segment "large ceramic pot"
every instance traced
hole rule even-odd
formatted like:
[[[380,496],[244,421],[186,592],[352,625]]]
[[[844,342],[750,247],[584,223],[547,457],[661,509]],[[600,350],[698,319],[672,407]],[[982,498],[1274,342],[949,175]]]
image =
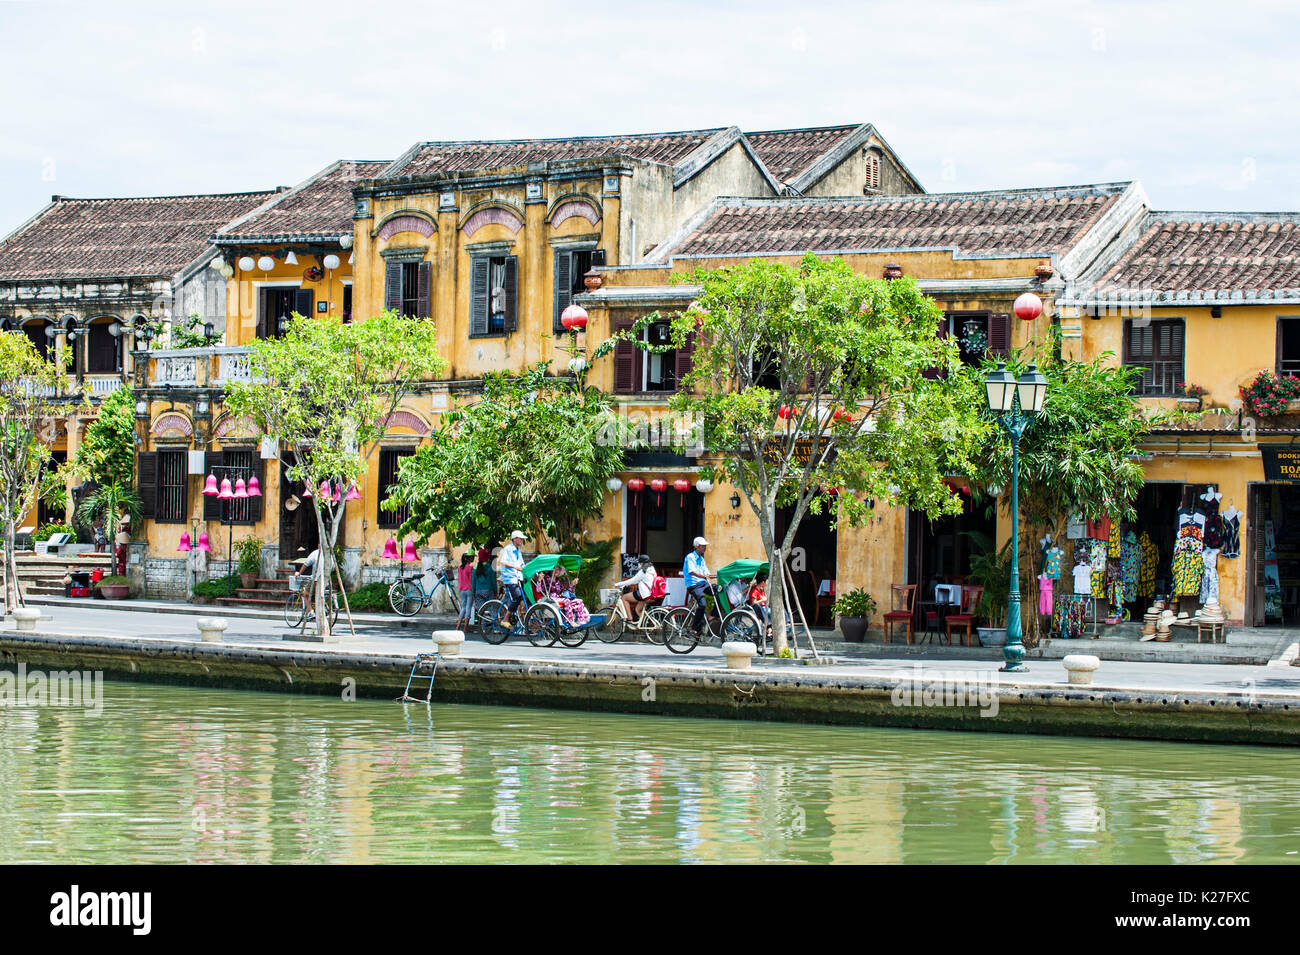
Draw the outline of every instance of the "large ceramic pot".
[[[846,641],[851,642],[864,642],[869,619],[865,617],[841,617],[839,621],[841,631]]]
[[[243,589],[253,589],[256,587],[257,577],[257,573],[245,573],[241,572],[240,575],[241,585]]]
[[[997,628],[981,627],[977,629],[979,640],[982,646],[987,647],[1001,647],[1006,645],[1006,633],[1005,628]]]
[[[130,588],[128,584],[106,585],[101,584],[98,589],[104,599],[126,599],[129,595]]]

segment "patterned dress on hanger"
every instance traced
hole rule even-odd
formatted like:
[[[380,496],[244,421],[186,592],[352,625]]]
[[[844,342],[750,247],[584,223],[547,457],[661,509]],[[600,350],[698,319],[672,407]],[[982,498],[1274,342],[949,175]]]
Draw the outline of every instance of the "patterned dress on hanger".
[[[1204,567],[1202,555],[1201,524],[1191,521],[1181,525],[1173,556],[1171,569],[1174,581],[1174,595],[1178,597],[1199,597]]]
[[[1141,552],[1137,592],[1140,597],[1154,596],[1156,576],[1159,562],[1159,551],[1148,532],[1144,531],[1139,539],[1139,544]]]
[[[1141,565],[1141,558],[1142,554],[1136,533],[1130,530],[1124,535],[1121,546],[1121,568],[1123,588],[1123,600],[1126,604],[1136,600],[1138,595],[1138,583]]]

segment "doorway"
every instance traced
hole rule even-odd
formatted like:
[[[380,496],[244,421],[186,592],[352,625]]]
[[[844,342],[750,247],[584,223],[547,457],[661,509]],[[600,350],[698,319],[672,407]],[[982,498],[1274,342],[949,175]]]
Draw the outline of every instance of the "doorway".
[[[837,529],[829,509],[819,515],[806,511],[795,532],[789,563],[789,568],[800,607],[806,619],[813,622],[818,618],[818,599],[834,597],[837,568]],[[784,539],[794,512],[794,507],[781,507],[776,510],[774,523],[775,539],[778,544]],[[763,555],[752,555],[757,559]]]
[[[319,535],[313,510],[313,498],[301,496],[303,489],[292,481],[288,475],[289,465],[281,462],[280,473],[280,506],[279,557],[282,562],[290,562],[303,559],[318,547]]]
[[[1250,626],[1294,625],[1300,622],[1300,485],[1277,483],[1256,483],[1249,485],[1246,517],[1247,531],[1244,547],[1246,563],[1246,624]]]
[[[647,554],[663,576],[678,574],[695,537],[703,535],[704,496],[693,487],[684,493],[671,489],[656,493],[648,487],[638,492],[628,492],[625,544],[625,555]]]
[[[930,520],[924,512],[909,510],[908,518],[906,583],[918,585],[918,602],[934,600],[934,584],[965,584],[971,572],[972,558],[997,546],[996,502],[983,498],[976,500],[970,493],[964,493],[962,513]]]

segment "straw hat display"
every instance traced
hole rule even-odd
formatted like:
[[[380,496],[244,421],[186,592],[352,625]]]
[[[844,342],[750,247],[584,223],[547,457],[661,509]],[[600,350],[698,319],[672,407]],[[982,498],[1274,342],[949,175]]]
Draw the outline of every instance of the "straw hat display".
[[[1220,623],[1226,621],[1226,616],[1220,604],[1217,600],[1212,600],[1207,602],[1196,616],[1195,619],[1202,622],[1213,623]]]

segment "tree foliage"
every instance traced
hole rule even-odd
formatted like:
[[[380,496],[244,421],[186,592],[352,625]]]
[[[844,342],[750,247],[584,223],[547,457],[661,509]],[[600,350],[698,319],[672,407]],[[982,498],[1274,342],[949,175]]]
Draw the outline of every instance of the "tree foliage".
[[[359,481],[385,432],[387,420],[422,381],[440,376],[446,364],[436,351],[436,330],[432,321],[407,318],[390,311],[364,321],[344,323],[337,317],[304,317],[295,313],[284,337],[258,340],[251,345],[249,363],[252,380],[227,384],[227,405],[233,415],[251,419],[264,434],[276,439],[292,480],[304,482],[314,490],[312,498],[319,536],[322,566],[317,588],[318,605],[323,605],[324,587],[333,571],[333,554],[346,505],[344,492]],[[315,491],[327,480],[340,490],[338,503]],[[320,639],[330,638],[329,614],[316,614]]]
[[[485,376],[481,398],[444,416],[430,443],[403,462],[398,480],[383,507],[409,506],[409,518],[398,533],[426,537],[442,529],[450,545],[499,542],[517,528],[538,536],[544,533],[568,546],[579,546],[583,519],[600,513],[607,479],[623,467],[623,449],[630,444],[609,396],[585,385],[581,376],[559,378],[548,375],[549,363],[539,363],[518,377],[496,372]]]
[[[933,515],[958,512],[962,503],[943,482],[944,473],[969,469],[970,455],[990,427],[974,406],[975,384],[963,376],[940,377],[933,371],[957,366],[956,345],[935,333],[944,315],[911,279],[875,280],[856,274],[841,260],[823,261],[808,253],[797,267],[760,260],[727,269],[699,270],[685,278],[702,289],[690,308],[672,321],[673,348],[695,343],[692,368],[671,401],[673,410],[688,416],[711,464],[703,473],[725,475],[740,491],[757,517],[767,558],[787,558],[804,514],[829,510],[839,524],[856,525],[867,519],[873,506],[909,506]],[[776,540],[771,516],[776,505],[794,508],[783,539]],[[774,636],[778,651],[785,648],[784,614],[773,614]],[[775,606],[781,600],[781,580],[773,573],[770,597]],[[659,317],[643,317],[636,330]]]
[[[78,475],[101,486],[108,486],[116,483],[128,488],[133,485],[135,457],[134,432],[134,395],[129,388],[123,387],[104,398],[99,407],[98,417],[89,424],[75,457],[74,468]]]

